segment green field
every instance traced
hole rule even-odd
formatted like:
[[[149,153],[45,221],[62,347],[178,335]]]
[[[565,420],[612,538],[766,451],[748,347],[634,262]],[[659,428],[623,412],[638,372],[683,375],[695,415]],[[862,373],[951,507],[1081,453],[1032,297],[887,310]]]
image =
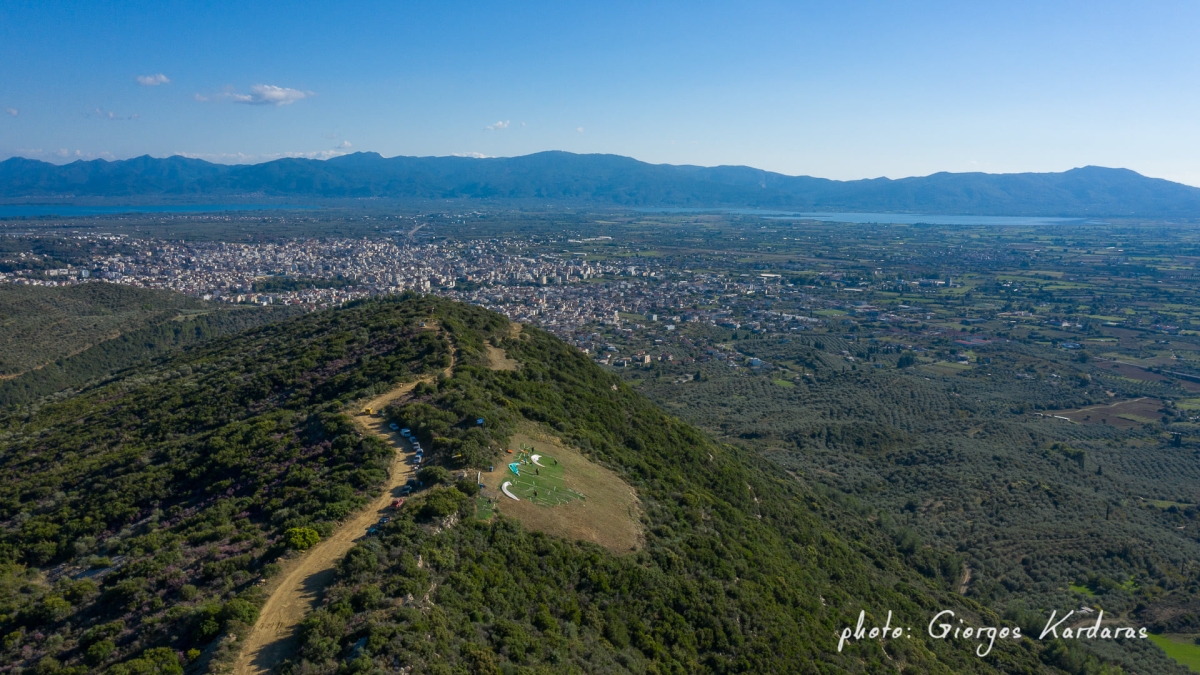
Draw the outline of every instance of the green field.
[[[511,484],[509,490],[519,498],[541,506],[554,506],[586,498],[582,494],[565,486],[563,467],[552,457],[540,454],[531,446],[523,446],[507,469],[509,474],[507,482]],[[536,465],[533,458],[537,459]]]
[[[491,520],[495,509],[491,499],[483,496],[478,496],[475,500],[475,519],[485,522]]]
[[[1182,636],[1174,637],[1152,634],[1149,638],[1173,659],[1195,672],[1200,673],[1200,646]]]

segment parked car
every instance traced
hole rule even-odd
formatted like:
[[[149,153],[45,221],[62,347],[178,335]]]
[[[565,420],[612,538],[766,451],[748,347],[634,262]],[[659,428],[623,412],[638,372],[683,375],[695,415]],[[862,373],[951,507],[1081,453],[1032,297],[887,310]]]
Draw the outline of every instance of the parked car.
[[[388,426],[394,431],[399,430],[399,426],[395,423],[392,423]]]

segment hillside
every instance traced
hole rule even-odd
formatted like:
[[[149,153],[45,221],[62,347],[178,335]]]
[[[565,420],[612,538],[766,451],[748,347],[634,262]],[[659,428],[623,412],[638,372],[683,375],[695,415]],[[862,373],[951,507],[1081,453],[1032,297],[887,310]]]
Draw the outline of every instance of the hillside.
[[[1058,173],[985,174],[981,173],[939,173],[924,177],[839,181],[803,176],[790,176],[742,166],[701,167],[647,164],[624,156],[544,152],[513,158],[403,157],[384,158],[374,153],[357,153],[326,160],[282,159],[255,165],[219,165],[177,156],[161,159],[146,156],[120,161],[79,161],[61,166],[17,157],[0,163],[0,199],[33,199],[49,197],[106,198],[122,203],[140,199],[198,202],[249,195],[294,199],[371,198],[434,200],[451,199],[556,201],[640,207],[736,207],[803,210],[1062,216],[1200,216],[1200,189],[1140,175],[1132,171],[1089,166]]]
[[[202,313],[211,304],[181,294],[106,283],[92,283],[58,287],[6,284],[0,286],[0,373],[10,377],[79,352],[110,337],[148,326],[181,313]]]
[[[153,356],[215,337],[251,328],[298,313],[299,308],[232,306],[207,302],[169,291],[146,289],[107,283],[93,283],[55,287],[0,284],[0,407],[30,402],[44,396],[101,378]]]
[[[393,447],[352,419],[368,401],[409,383],[384,413],[414,430],[437,469],[420,472],[424,485],[378,534],[360,541],[338,565],[335,582],[301,628],[298,653],[282,667],[285,672],[528,672],[1055,672],[1098,672],[1098,664],[1067,642],[998,641],[990,657],[976,658],[974,640],[927,640],[922,629],[937,610],[951,608],[974,625],[1001,626],[1002,619],[950,590],[960,574],[959,561],[930,548],[898,550],[886,520],[815,492],[749,452],[717,443],[656,407],[573,348],[535,328],[514,332],[502,315],[429,297],[408,296],[359,303],[299,317],[200,345],[115,382],[4,420],[0,461],[0,629],[3,663],[47,674],[180,672],[180,662],[217,671],[229,664],[243,636],[254,623],[271,587],[259,585],[315,542],[326,539],[377,494],[395,457]],[[624,552],[526,529],[519,513],[480,514],[472,480],[454,482],[453,472],[513,462],[505,451],[522,438],[579,454],[571,468],[593,464],[635,491],[641,541]],[[854,623],[861,609],[880,625],[891,609],[894,625],[911,626],[913,638],[851,644],[838,654],[836,631]]]

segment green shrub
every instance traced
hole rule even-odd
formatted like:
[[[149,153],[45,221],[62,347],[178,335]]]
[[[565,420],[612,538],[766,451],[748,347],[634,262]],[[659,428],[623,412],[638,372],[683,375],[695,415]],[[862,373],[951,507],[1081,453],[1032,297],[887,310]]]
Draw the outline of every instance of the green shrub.
[[[235,598],[226,603],[223,608],[221,614],[222,618],[225,622],[234,621],[238,621],[247,625],[253,625],[257,619],[258,615],[258,608],[246,600],[239,598]]]
[[[108,669],[107,675],[182,675],[183,669],[175,652],[168,648],[149,648],[139,657],[113,666]]]
[[[421,469],[417,474],[417,478],[423,483],[429,485],[435,485],[449,481],[449,473],[445,468],[438,466],[428,466]]]
[[[425,520],[448,516],[458,511],[459,507],[468,498],[463,493],[455,489],[446,489],[442,488],[431,492],[427,497],[418,514],[420,519]]]
[[[320,539],[320,535],[315,529],[307,527],[294,527],[287,530],[284,535],[288,545],[295,550],[305,550],[315,545]]]
[[[84,659],[87,664],[94,666],[98,665],[108,659],[116,649],[115,643],[108,639],[102,639],[89,646],[84,652]]]
[[[479,484],[473,480],[467,479],[462,479],[456,483],[455,488],[467,496],[474,496],[478,494],[480,490]]]

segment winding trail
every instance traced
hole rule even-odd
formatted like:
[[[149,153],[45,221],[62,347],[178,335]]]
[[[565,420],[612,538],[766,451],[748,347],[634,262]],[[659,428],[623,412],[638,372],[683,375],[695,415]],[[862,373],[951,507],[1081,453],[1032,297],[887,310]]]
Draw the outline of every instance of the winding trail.
[[[421,382],[431,381],[433,377],[427,375],[413,382],[405,383],[359,406],[359,412],[351,417],[362,431],[385,440],[396,450],[382,494],[366,507],[341,524],[333,534],[302,555],[284,562],[257,621],[244,641],[233,669],[234,675],[266,675],[285,659],[293,655],[298,646],[298,629],[307,614],[315,608],[323,591],[334,581],[336,565],[386,512],[404,484],[413,473],[413,467],[405,462],[405,456],[414,450],[410,441],[390,429],[386,417],[365,414],[367,408],[378,411],[407,394]],[[451,344],[451,365],[443,371],[449,376],[455,364],[455,350]]]

